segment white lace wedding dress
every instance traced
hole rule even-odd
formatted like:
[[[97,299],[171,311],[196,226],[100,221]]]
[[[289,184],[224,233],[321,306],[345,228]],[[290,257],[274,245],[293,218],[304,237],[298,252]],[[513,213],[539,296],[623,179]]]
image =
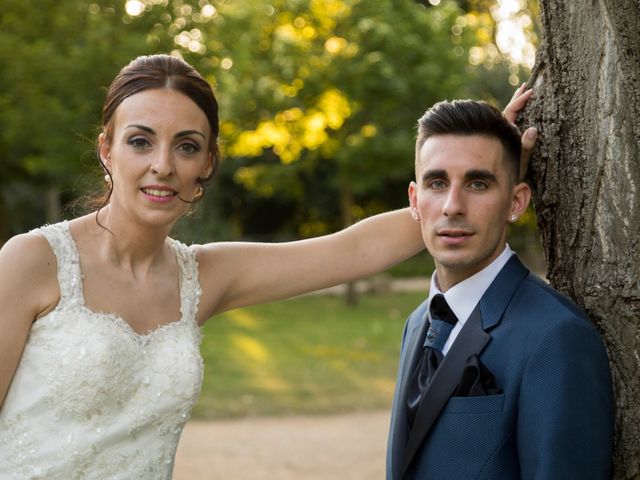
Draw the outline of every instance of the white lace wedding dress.
[[[144,335],[136,334],[123,319],[113,314],[92,312],[84,303],[78,253],[67,223],[63,222],[36,230],[47,238],[57,258],[61,299],[54,310],[34,323],[18,367],[0,413],[0,479],[100,479],[168,479],[172,476],[174,457],[180,434],[200,391],[204,365],[199,350],[200,332],[195,319],[200,293],[197,264],[194,250],[174,240],[170,240],[180,267],[181,319]]]

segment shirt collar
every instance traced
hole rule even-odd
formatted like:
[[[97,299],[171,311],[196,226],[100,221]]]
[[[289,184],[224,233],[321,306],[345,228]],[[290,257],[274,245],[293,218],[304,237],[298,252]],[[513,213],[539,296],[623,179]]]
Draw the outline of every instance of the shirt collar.
[[[495,260],[482,270],[453,286],[448,291],[443,294],[448,304],[458,319],[461,324],[464,324],[488,288],[514,252],[506,243],[504,250]],[[429,304],[435,294],[442,293],[437,284],[435,270],[432,276],[429,297]]]

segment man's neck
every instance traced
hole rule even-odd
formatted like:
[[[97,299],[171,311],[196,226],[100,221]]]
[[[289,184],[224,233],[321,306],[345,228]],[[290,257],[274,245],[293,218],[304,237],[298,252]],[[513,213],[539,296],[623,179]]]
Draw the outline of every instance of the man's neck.
[[[435,282],[440,292],[444,293],[456,285],[474,276],[488,267],[500,257],[505,251],[507,244],[505,243],[502,248],[497,251],[490,259],[474,268],[466,270],[453,270],[444,268],[440,265],[436,264],[435,278]]]

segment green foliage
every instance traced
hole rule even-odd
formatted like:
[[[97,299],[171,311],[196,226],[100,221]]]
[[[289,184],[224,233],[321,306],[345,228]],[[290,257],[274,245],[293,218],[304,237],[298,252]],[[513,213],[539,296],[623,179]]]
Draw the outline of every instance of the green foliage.
[[[510,96],[506,68],[499,65],[490,70],[468,64],[468,52],[479,40],[486,41],[490,15],[477,13],[481,3],[444,1],[437,7],[412,0],[255,0],[206,2],[199,0],[145,1],[144,13],[134,17],[125,12],[125,0],[4,0],[0,16],[0,159],[0,239],[54,219],[56,197],[66,202],[100,186],[102,176],[93,153],[105,90],[116,72],[134,56],[157,52],[181,54],[210,81],[219,95],[224,159],[220,174],[197,214],[180,223],[179,235],[187,240],[201,241],[242,236],[263,239],[288,239],[325,233],[365,216],[406,205],[406,188],[413,175],[413,150],[416,120],[429,105],[444,98],[479,97],[504,101]]]
[[[228,162],[240,165],[233,172],[234,182],[250,193],[242,207],[255,208],[255,203],[277,196],[296,202],[294,214],[300,221],[297,234],[318,234],[341,227],[345,213],[339,199],[347,188],[355,200],[347,213],[355,219],[406,204],[406,187],[413,174],[413,153],[416,121],[423,111],[438,99],[466,96],[466,58],[452,49],[451,28],[460,12],[452,1],[436,9],[428,9],[411,1],[337,1],[331,0],[304,2],[279,0],[268,10],[262,2],[243,2],[243,8],[227,5],[211,23],[220,25],[208,44],[218,57],[232,61],[231,69],[219,68],[216,77],[226,119],[223,130]],[[250,223],[244,222],[243,234],[255,234]],[[229,209],[227,214],[243,217],[245,211]],[[241,38],[235,34],[238,30],[245,31]],[[239,195],[236,185],[232,194]]]
[[[205,378],[201,395],[193,416],[201,418],[226,418],[238,416],[276,415],[302,413],[313,414],[389,407],[395,383],[402,330],[407,315],[423,300],[426,293],[375,295],[364,295],[357,309],[346,307],[340,298],[331,296],[311,296],[231,311],[210,320],[203,330],[204,336],[201,350],[205,361]]]
[[[67,0],[4,0],[0,12],[0,124],[0,155],[3,174],[0,178],[0,207],[7,218],[15,219],[8,228],[0,225],[0,229],[14,234],[45,222],[46,193],[54,185],[67,199],[74,196],[79,177],[98,171],[93,151],[105,89],[120,68],[133,57],[163,47],[162,42],[152,45],[144,39],[152,27],[151,17],[133,21],[123,10],[123,2]],[[10,194],[19,187],[21,192],[18,196]],[[164,49],[173,42],[164,40]]]

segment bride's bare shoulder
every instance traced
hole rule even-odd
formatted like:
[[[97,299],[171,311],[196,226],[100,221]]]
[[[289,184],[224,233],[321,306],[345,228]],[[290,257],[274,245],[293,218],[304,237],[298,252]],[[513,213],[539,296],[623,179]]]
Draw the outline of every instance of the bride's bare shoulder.
[[[0,250],[0,271],[12,273],[3,277],[1,288],[7,293],[12,291],[16,294],[23,292],[30,292],[29,297],[34,299],[38,304],[35,309],[39,312],[47,309],[49,305],[57,303],[60,294],[57,279],[57,260],[46,238],[35,231],[14,236],[5,243]]]
[[[22,265],[27,268],[35,266],[44,267],[43,263],[49,263],[52,259],[55,266],[55,256],[51,248],[47,239],[37,231],[32,231],[27,233],[17,235],[11,238],[4,244],[0,250],[0,261],[14,263]]]

